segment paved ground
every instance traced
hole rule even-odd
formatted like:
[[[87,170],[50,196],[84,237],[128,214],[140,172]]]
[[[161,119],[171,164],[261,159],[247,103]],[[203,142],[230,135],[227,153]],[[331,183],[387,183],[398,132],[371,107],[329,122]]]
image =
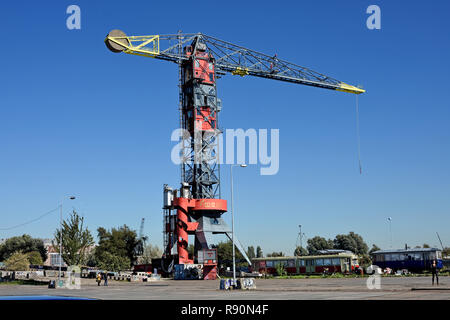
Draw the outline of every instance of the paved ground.
[[[0,295],[56,295],[75,296],[102,299],[178,299],[182,300],[219,299],[250,299],[254,300],[275,299],[366,299],[440,299],[450,300],[450,277],[440,277],[441,283],[440,287],[431,287],[431,277],[382,277],[381,282],[381,289],[368,289],[366,285],[367,278],[308,279],[256,279],[257,289],[252,291],[219,291],[219,281],[184,281],[164,280],[152,282],[142,282],[136,283],[109,281],[109,287],[98,286],[93,279],[83,279],[81,289],[77,290],[61,289],[49,289],[45,286],[17,285],[0,285]]]

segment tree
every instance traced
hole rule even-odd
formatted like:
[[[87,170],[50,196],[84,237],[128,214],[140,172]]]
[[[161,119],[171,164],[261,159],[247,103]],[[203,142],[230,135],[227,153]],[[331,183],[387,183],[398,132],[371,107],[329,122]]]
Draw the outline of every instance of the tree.
[[[373,252],[381,250],[377,245],[373,244],[371,250],[370,248],[369,254],[372,254]]]
[[[287,273],[285,268],[283,264],[281,263],[277,263],[275,267],[277,275],[280,276],[285,276]]]
[[[232,253],[232,247],[233,249],[232,241],[228,240],[227,242],[221,242],[217,245],[217,249],[218,261],[219,265],[224,265],[228,267],[232,267],[233,256]],[[235,250],[235,254],[236,264],[243,265],[248,265],[248,264],[243,256],[237,248]]]
[[[262,258],[264,257],[263,252],[260,246],[257,246],[256,253],[256,257],[258,258]]]
[[[360,266],[367,267],[372,264],[372,261],[369,255],[368,254],[364,254],[359,256],[359,262]]]
[[[5,261],[5,266],[7,270],[14,271],[25,271],[29,270],[29,266],[30,262],[29,262],[27,254],[22,253],[24,252],[17,251],[8,257]]]
[[[31,251],[33,252],[28,252],[26,255],[29,262],[29,264],[34,265],[43,265],[43,261],[41,256],[39,252],[37,251]]]
[[[99,264],[104,267],[102,268],[112,270],[117,269],[119,265],[122,269],[128,269],[137,262],[136,247],[140,243],[135,230],[131,230],[128,226],[125,225],[118,228],[113,228],[109,231],[102,227],[97,228],[99,241],[95,251],[95,257]]]
[[[318,254],[318,251],[321,250],[332,249],[333,247],[333,241],[329,239],[330,240],[326,240],[325,238],[318,236],[316,236],[312,238],[307,240],[307,251],[312,255]]]
[[[78,215],[76,211],[73,210],[67,222],[65,219],[62,225],[62,258],[67,265],[80,265],[86,262],[86,257],[87,249],[94,244],[93,238],[90,232],[87,228],[84,228],[84,218]],[[61,229],[57,229],[54,236],[53,246],[59,251],[60,249],[61,233]]]
[[[267,253],[267,257],[280,257],[284,256],[284,253],[282,252],[273,252],[268,254]]]
[[[342,235],[337,235],[333,242],[333,248],[335,249],[348,250],[358,255],[368,255],[368,246],[360,235],[353,232],[348,233],[350,234],[345,235],[341,234]]]
[[[128,257],[126,256],[121,256],[113,254],[107,251],[102,251],[98,256],[98,266],[102,269],[115,272],[127,269],[130,267],[130,261]]]
[[[39,252],[43,261],[47,260],[47,251],[44,246],[42,239],[33,238],[29,235],[25,234],[21,236],[12,237],[8,239],[2,244],[0,246],[0,261],[3,261],[7,259],[13,254],[19,251],[26,254],[27,253],[35,251]]]
[[[297,246],[294,252],[294,256],[304,256],[308,255],[308,253],[306,249],[302,247],[298,246]]]
[[[162,251],[158,246],[149,244],[144,247],[144,252],[139,262],[143,264],[147,264],[151,263],[152,259],[157,258],[161,258],[162,254]],[[194,246],[192,246],[192,253],[193,255]],[[188,248],[188,252],[189,250],[191,245]],[[191,254],[190,251],[189,254]]]
[[[97,267],[99,263],[96,256],[95,251],[97,249],[93,248],[95,249],[90,250],[88,254],[86,256],[86,260],[85,264],[89,267]]]
[[[422,247],[425,248],[430,248],[430,245],[425,243],[424,243]]]
[[[247,251],[247,255],[250,260],[251,260],[256,257],[255,250],[253,246],[249,246]]]

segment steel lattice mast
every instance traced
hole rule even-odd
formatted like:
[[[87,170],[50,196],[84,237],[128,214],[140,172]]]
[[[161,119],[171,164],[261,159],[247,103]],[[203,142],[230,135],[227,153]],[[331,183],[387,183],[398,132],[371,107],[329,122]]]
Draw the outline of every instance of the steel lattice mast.
[[[252,50],[199,33],[195,34],[184,34],[141,36],[128,36],[120,30],[112,30],[105,39],[106,46],[113,52],[121,52],[174,62],[179,65],[179,78],[180,96],[179,100],[182,154],[181,173],[181,188],[174,191],[165,184],[164,191],[164,257],[168,259],[172,258],[172,263],[192,263],[200,260],[199,252],[211,249],[212,235],[219,233],[225,234],[231,239],[231,230],[221,216],[227,209],[226,200],[220,199],[220,176],[219,157],[217,145],[220,132],[218,124],[218,115],[221,109],[221,102],[217,95],[216,81],[218,75],[229,74],[243,76],[253,76],[357,94],[365,93],[363,89],[350,85],[296,64]],[[195,250],[194,259],[190,259],[187,251],[189,234],[195,235]],[[236,246],[246,259],[251,263],[235,235]]]

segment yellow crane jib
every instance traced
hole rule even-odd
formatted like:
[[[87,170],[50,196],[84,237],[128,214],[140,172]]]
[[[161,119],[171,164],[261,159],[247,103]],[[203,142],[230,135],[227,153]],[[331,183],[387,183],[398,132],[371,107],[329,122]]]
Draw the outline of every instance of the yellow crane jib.
[[[221,62],[216,65],[216,71],[226,72],[243,77],[247,75],[266,78],[322,88],[326,89],[355,94],[358,95],[367,92],[363,89],[343,82],[324,75],[307,68],[299,66],[289,62],[280,60],[277,58],[271,58],[267,55],[248,49],[202,34],[185,34],[134,36],[127,36],[123,31],[116,29],[108,33],[104,41],[109,50],[116,53],[122,52],[147,57],[155,58],[178,63],[182,60],[188,61],[190,57],[181,51],[179,48],[187,42],[192,41],[191,45],[197,41],[204,43],[209,50],[214,53],[216,61]],[[277,66],[276,70],[273,68],[276,62]],[[163,49],[160,48],[160,40]],[[267,64],[270,62],[270,70]]]
[[[339,91],[356,94],[360,94],[365,92],[365,90],[348,84],[342,82],[339,84],[339,88],[336,88],[337,91]]]
[[[123,52],[130,54],[132,54],[150,57],[154,57],[160,53],[159,48],[159,35],[143,36],[127,36],[123,31],[115,29],[110,32],[105,39],[105,44],[111,51],[116,53]]]
[[[233,76],[234,75],[245,76],[249,74],[248,69],[249,68],[244,68],[246,69],[239,67],[236,68],[236,69],[231,72]]]

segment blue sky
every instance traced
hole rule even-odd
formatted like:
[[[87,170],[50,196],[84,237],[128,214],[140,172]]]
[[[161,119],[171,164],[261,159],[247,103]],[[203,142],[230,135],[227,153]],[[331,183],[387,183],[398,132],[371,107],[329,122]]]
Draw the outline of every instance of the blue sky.
[[[78,199],[64,202],[65,216],[74,207],[84,215],[90,230],[95,231],[99,225],[108,228],[125,224],[138,229],[141,217],[146,217],[145,233],[159,246],[162,242],[162,184],[178,187],[180,169],[170,161],[171,133],[178,123],[177,98],[177,66],[171,63],[134,56],[111,54],[102,41],[110,29],[119,28],[131,35],[201,32],[299,64],[349,83],[363,85],[367,92],[359,97],[361,147],[363,174],[359,175],[355,118],[355,96],[348,94],[257,78],[226,76],[218,81],[218,93],[223,102],[221,128],[275,128],[280,130],[280,170],[276,176],[261,176],[257,165],[234,170],[236,232],[244,246],[260,244],[265,253],[281,250],[292,254],[300,223],[307,237],[319,235],[329,238],[351,231],[361,234],[370,246],[373,242],[384,249],[390,246],[387,217],[392,217],[393,245],[399,247],[423,244],[439,245],[435,232],[439,232],[444,245],[450,246],[450,164],[449,96],[450,52],[448,15],[450,3],[436,0],[433,5],[407,1],[359,1],[304,1],[210,2],[200,5],[187,2],[114,1],[3,1],[0,10],[0,24],[2,28],[0,118],[0,238],[27,233],[37,237],[51,237],[58,223],[58,214],[52,214],[32,224],[9,230],[4,229],[32,219],[56,207],[65,195],[75,195]],[[381,7],[381,30],[368,30],[366,8],[373,3]],[[66,9],[71,3],[81,7],[81,30],[68,30]],[[222,195],[229,200],[229,167],[222,166]]]

